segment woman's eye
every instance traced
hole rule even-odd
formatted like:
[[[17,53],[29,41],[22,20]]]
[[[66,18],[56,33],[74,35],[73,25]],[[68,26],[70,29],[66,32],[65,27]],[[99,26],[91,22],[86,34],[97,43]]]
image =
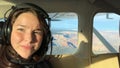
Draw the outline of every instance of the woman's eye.
[[[40,34],[41,36],[42,32],[43,31],[41,31],[37,30],[39,31],[34,31],[35,34]]]
[[[20,31],[24,31],[24,29],[23,28],[19,28],[16,30]]]

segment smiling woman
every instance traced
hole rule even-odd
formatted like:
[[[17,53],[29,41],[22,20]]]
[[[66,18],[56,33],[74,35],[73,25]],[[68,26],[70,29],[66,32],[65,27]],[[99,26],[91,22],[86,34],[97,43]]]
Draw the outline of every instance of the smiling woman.
[[[49,60],[44,58],[48,49],[48,45],[51,40],[51,32],[48,24],[50,20],[49,19],[49,15],[41,8],[36,5],[29,3],[22,3],[24,4],[19,4],[15,6],[11,6],[13,7],[9,10],[12,10],[7,18],[8,19],[4,21],[3,27],[1,31],[2,31],[1,38],[2,36],[2,44],[0,48],[0,68],[8,68],[6,67],[15,68],[34,68],[48,68],[52,67],[52,66]],[[45,20],[47,19],[48,21]]]

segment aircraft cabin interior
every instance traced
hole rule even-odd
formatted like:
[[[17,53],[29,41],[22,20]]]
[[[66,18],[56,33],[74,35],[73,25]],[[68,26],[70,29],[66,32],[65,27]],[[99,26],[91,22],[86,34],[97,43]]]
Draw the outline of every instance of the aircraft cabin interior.
[[[4,15],[11,6],[14,5],[21,3],[33,3],[40,6],[41,7],[45,10],[46,10],[49,15],[51,19],[50,28],[52,32],[52,36],[53,38],[52,42],[52,46],[49,46],[49,49],[46,57],[50,57],[51,63],[53,64],[54,68],[120,68],[120,0],[0,0],[0,27],[2,27],[1,22],[5,19]]]

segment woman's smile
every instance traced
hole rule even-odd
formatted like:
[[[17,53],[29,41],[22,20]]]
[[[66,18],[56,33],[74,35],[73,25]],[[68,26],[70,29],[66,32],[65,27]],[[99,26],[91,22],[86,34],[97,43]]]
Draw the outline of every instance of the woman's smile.
[[[33,46],[31,45],[22,45],[21,47],[26,50],[32,50],[33,48]]]

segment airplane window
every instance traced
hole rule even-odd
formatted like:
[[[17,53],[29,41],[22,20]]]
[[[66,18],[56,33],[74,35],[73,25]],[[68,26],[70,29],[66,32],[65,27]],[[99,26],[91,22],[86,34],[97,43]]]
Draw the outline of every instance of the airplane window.
[[[120,15],[113,13],[97,13],[94,17],[93,33],[93,37],[92,48],[94,54],[98,54],[109,53],[118,53],[119,51],[120,40],[119,33],[119,27],[120,19]]]
[[[77,41],[78,36],[77,38],[78,34],[77,36],[78,30],[78,17],[76,13],[66,12],[68,13],[62,12],[60,13],[49,13],[51,20],[51,28],[53,40],[52,43],[52,48],[53,46],[52,50],[52,54],[54,55],[63,54],[71,54],[75,52],[76,51],[78,46],[77,43],[78,39]],[[50,54],[51,48],[50,46],[49,49],[47,53],[48,54]]]

